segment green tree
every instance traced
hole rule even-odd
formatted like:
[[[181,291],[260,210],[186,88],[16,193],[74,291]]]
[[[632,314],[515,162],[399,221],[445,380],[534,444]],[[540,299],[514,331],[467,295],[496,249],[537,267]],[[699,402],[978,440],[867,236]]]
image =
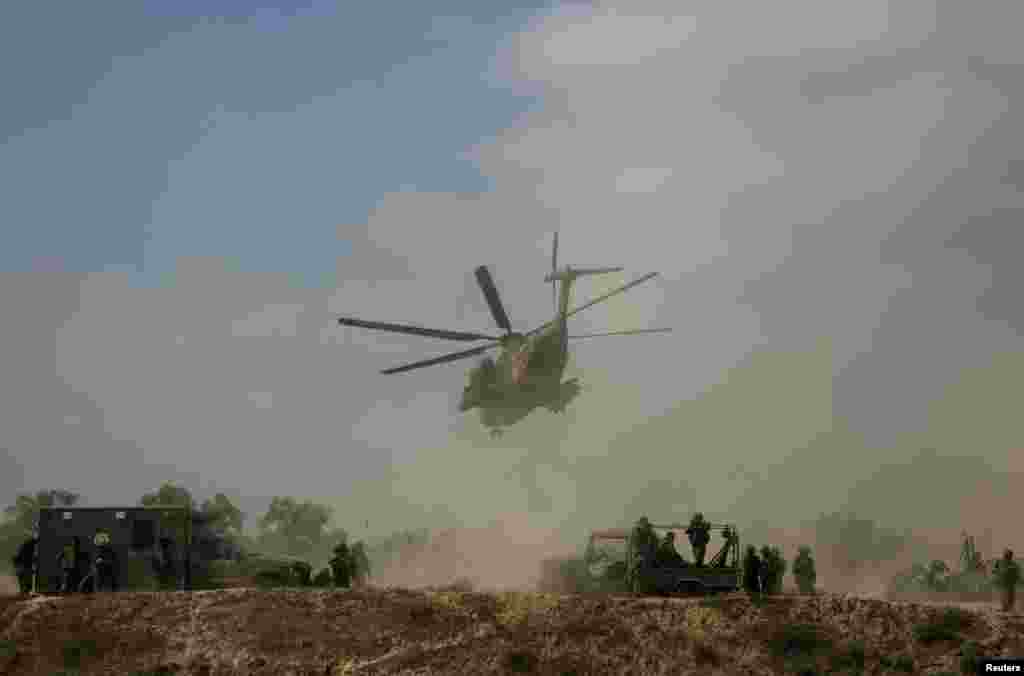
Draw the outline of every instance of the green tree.
[[[4,508],[3,513],[4,518],[0,526],[0,568],[7,571],[12,568],[11,560],[23,542],[37,532],[39,509],[43,507],[72,506],[80,500],[79,494],[64,490],[46,490],[30,494],[22,494],[17,496],[14,504]]]
[[[219,492],[212,498],[208,499],[203,502],[201,510],[211,527],[228,536],[235,537],[241,536],[245,517],[244,513],[237,508],[225,494]]]
[[[260,544],[279,553],[303,557],[315,558],[324,557],[333,546],[348,539],[344,530],[328,528],[332,515],[332,508],[309,501],[300,502],[291,497],[274,497],[266,514],[258,522],[261,531]]]
[[[22,533],[23,537],[28,537],[38,528],[39,508],[59,506],[74,506],[80,499],[80,495],[66,490],[46,490],[31,494],[22,494],[16,497],[15,504],[9,506],[4,509],[5,516],[16,524]]]
[[[191,493],[185,488],[178,485],[172,482],[164,482],[156,491],[143,495],[138,502],[142,506],[168,505],[188,507],[195,510],[196,505]]]

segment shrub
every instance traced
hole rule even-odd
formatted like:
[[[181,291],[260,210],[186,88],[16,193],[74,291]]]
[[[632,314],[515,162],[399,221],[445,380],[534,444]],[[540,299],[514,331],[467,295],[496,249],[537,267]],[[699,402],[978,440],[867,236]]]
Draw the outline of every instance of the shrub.
[[[903,654],[892,658],[885,656],[881,656],[880,663],[882,667],[896,671],[907,673],[914,673],[914,659],[909,655]]]
[[[62,649],[63,662],[66,669],[79,670],[83,660],[97,655],[97,646],[94,640],[73,640],[65,643]]]
[[[536,671],[539,664],[539,658],[531,651],[519,649],[508,652],[503,660],[504,666],[509,672],[516,673],[530,673]]]
[[[860,671],[864,669],[866,658],[866,651],[864,642],[860,640],[855,640],[845,645],[832,657],[832,664],[834,669],[851,669]]]
[[[277,570],[265,570],[258,572],[255,576],[255,582],[258,587],[266,589],[270,588],[287,586],[290,582],[290,578],[285,571]]]
[[[959,667],[961,674],[972,674],[976,673],[979,649],[980,647],[976,642],[968,641],[962,647]]]
[[[920,624],[914,627],[914,637],[920,642],[926,644],[941,641],[958,639],[958,634],[972,624],[973,618],[970,613],[959,608],[947,608],[941,616],[925,623]]]
[[[831,650],[832,642],[819,625],[807,624],[792,624],[778,627],[767,641],[769,651],[777,657],[790,658],[815,655]]]

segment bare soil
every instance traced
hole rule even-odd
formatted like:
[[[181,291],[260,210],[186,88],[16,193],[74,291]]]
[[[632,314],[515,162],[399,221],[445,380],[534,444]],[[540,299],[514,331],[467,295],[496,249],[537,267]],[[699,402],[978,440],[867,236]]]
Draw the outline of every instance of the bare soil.
[[[959,673],[960,653],[967,641],[977,642],[983,655],[1024,656],[1024,614],[1007,614],[986,606],[966,610],[953,637],[924,643],[915,636],[914,628],[940,619],[947,608],[915,603],[900,603],[825,594],[812,596],[784,595],[758,602],[740,594],[701,599],[655,599],[527,593],[494,593],[389,589],[335,590],[260,590],[245,588],[214,591],[100,594],[63,597],[0,597],[0,674],[49,675],[74,667],[79,674],[201,674],[206,675],[279,674],[601,674],[783,674],[812,665],[825,674],[860,658],[864,674],[899,674],[892,661],[899,656],[913,660],[913,674]],[[793,638],[797,630],[814,633],[816,643],[810,646]]]

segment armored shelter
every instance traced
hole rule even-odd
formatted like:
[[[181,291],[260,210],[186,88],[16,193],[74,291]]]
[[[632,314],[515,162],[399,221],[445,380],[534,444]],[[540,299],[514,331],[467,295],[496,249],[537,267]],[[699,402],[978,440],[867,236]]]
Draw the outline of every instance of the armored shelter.
[[[39,520],[38,568],[35,591],[42,593],[53,593],[59,590],[62,571],[59,556],[65,546],[77,538],[79,545],[77,568],[84,575],[96,554],[95,536],[100,530],[109,533],[111,545],[116,555],[120,590],[157,589],[158,560],[164,566],[167,557],[176,572],[174,586],[179,589],[191,589],[192,511],[189,507],[170,505],[106,507],[46,507],[40,509]]]

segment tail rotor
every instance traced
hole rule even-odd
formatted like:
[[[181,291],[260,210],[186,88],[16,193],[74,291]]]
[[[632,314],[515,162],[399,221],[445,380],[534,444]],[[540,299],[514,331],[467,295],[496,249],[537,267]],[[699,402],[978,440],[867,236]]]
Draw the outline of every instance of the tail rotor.
[[[555,278],[557,271],[558,236],[558,232],[554,231],[551,263],[551,282],[553,306],[553,310],[557,312],[557,290]]]

